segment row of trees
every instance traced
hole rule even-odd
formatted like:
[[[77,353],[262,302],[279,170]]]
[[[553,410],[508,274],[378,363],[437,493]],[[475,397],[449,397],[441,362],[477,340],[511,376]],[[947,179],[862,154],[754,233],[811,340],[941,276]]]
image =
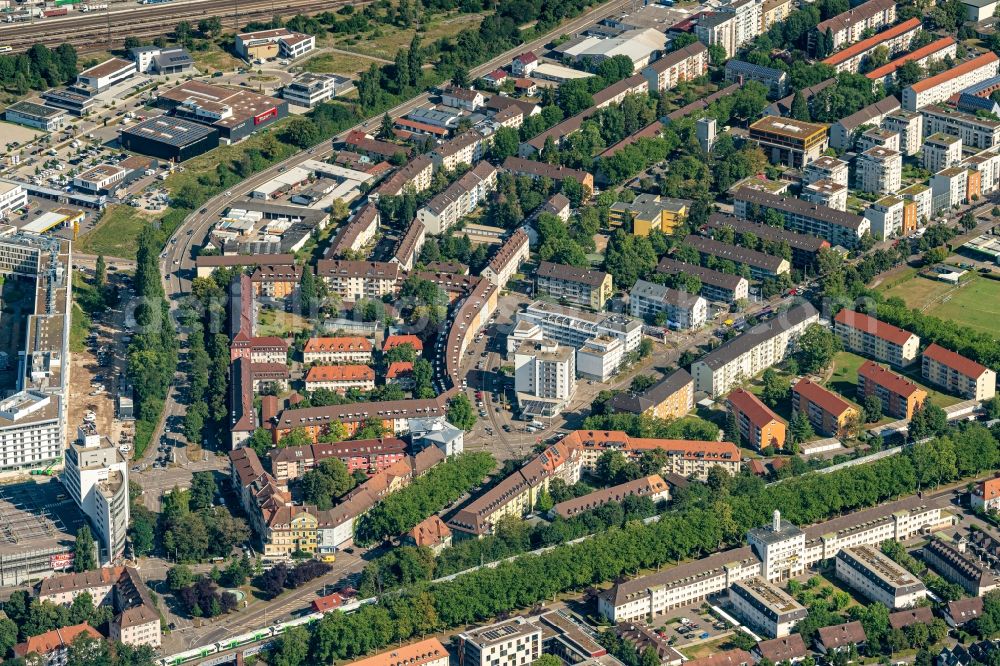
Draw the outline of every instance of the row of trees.
[[[289,568],[284,562],[278,564],[258,576],[255,582],[260,589],[273,598],[282,592],[285,588],[294,589],[329,572],[332,567],[328,564],[312,558]]]
[[[41,44],[36,44],[21,54],[0,56],[0,85],[4,90],[17,95],[23,95],[32,90],[44,90],[66,84],[74,80],[78,74],[77,53],[73,46],[67,43],[62,43],[54,51]]]
[[[437,513],[483,482],[484,478],[496,467],[496,461],[490,454],[483,452],[461,454],[434,467],[402,489],[389,495],[357,521],[355,540],[363,546],[407,532],[427,517]]]

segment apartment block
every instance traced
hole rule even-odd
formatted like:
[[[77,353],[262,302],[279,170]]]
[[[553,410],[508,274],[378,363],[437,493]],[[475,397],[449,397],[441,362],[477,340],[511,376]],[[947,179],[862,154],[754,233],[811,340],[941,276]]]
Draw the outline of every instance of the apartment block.
[[[708,51],[704,44],[697,42],[667,54],[643,68],[642,75],[647,79],[650,91],[662,92],[674,88],[681,82],[693,79],[707,74],[709,62]]]
[[[819,434],[830,437],[841,437],[845,435],[852,424],[857,422],[860,415],[858,410],[844,399],[809,379],[803,378],[792,387],[792,399],[793,415],[800,413],[806,414],[814,430]]]
[[[561,302],[594,310],[601,311],[613,292],[613,283],[611,275],[603,271],[591,269],[585,269],[549,262],[541,261],[536,272],[536,293],[547,296]]]
[[[914,411],[922,406],[927,397],[927,392],[899,375],[871,361],[867,361],[858,369],[858,380],[857,389],[859,398],[874,395],[881,401],[883,413],[899,419],[908,419],[912,418]]]
[[[880,194],[891,194],[898,191],[901,184],[902,156],[898,151],[881,147],[873,147],[858,155],[856,162],[857,175],[859,188],[863,191]]]
[[[417,211],[417,217],[431,234],[441,234],[453,226],[463,217],[473,212],[496,187],[497,169],[487,162],[481,160],[474,168],[466,173]]]
[[[481,274],[484,279],[498,289],[503,289],[514,276],[522,264],[529,258],[529,237],[523,228],[519,228],[505,240],[497,250],[483,269]]]
[[[899,149],[904,155],[909,156],[915,155],[920,150],[923,140],[923,120],[921,114],[900,109],[885,116],[880,124],[882,128],[899,135]]]
[[[448,666],[450,658],[448,651],[437,638],[430,638],[418,642],[400,646],[367,658],[352,662],[352,666]],[[480,666],[490,666],[487,662]]]
[[[765,116],[749,125],[749,139],[757,143],[773,164],[781,164],[795,168],[801,168],[822,156],[823,152],[829,147],[828,126],[824,124],[801,121],[791,118]]]
[[[1000,509],[1000,475],[993,478],[984,480],[977,483],[974,489],[970,494],[970,503],[973,508],[988,512]]]
[[[905,222],[907,202],[894,196],[885,196],[869,206],[864,213],[864,217],[870,222],[872,236],[878,240],[885,240],[900,237],[906,234],[907,226]],[[915,205],[911,207],[914,212],[913,228],[915,229]]]
[[[902,107],[909,111],[917,111],[930,104],[944,101],[968,87],[997,76],[1000,59],[994,52],[987,52],[970,60],[961,63],[943,72],[910,85],[902,90]]]
[[[835,51],[849,44],[859,41],[865,32],[870,30],[876,33],[896,21],[896,6],[892,0],[869,0],[844,12],[819,23],[811,37],[820,34],[832,33],[833,43],[828,45],[831,50]]]
[[[877,49],[884,48],[890,58],[909,49],[913,38],[921,28],[921,21],[917,18],[912,18],[873,35],[837,52],[823,60],[822,63],[832,67],[839,73],[845,71],[858,74],[863,64],[867,62]]]
[[[961,165],[978,174],[980,182],[980,195],[992,194],[1000,188],[1000,153],[993,149],[988,149],[964,159]]]
[[[729,589],[729,599],[735,610],[738,617],[752,629],[770,638],[789,636],[797,623],[808,615],[808,610],[780,588],[759,576],[744,580],[735,582]]]
[[[920,111],[923,116],[923,130],[925,135],[930,136],[940,134],[959,138],[963,146],[980,150],[991,148],[1000,144],[1000,122],[987,117],[982,117],[939,104],[924,106]]]
[[[396,293],[404,277],[404,267],[394,262],[376,262],[321,259],[316,264],[316,276],[326,284],[328,292],[339,296],[343,301],[352,303],[364,299],[379,300],[385,296]]]
[[[699,20],[694,27],[694,32],[698,39],[707,46],[718,45],[724,49],[727,58],[733,57],[738,47],[734,44],[734,31],[735,19],[732,14],[716,12],[708,14]]]
[[[922,377],[929,382],[963,398],[984,401],[993,398],[996,393],[996,373],[989,368],[933,343],[922,353]]]
[[[756,81],[767,87],[770,98],[780,98],[786,96],[788,87],[788,76],[784,71],[735,59],[731,59],[726,62],[724,69],[726,82],[731,83],[751,81]]]
[[[739,387],[727,396],[727,406],[730,413],[734,415],[741,437],[741,443],[762,452],[766,449],[783,449],[786,437],[786,425],[775,412],[768,407],[754,394]]]
[[[923,146],[923,168],[934,173],[959,164],[962,158],[962,140],[958,137],[939,133],[926,136]]]
[[[834,330],[846,349],[898,367],[907,367],[917,360],[920,340],[918,336],[869,316],[844,308],[834,317]]]
[[[932,210],[937,213],[959,206],[972,200],[972,193],[978,193],[976,185],[979,181],[979,175],[977,171],[973,171],[961,166],[955,166],[943,169],[933,175],[931,179],[932,201]],[[974,175],[974,179],[969,178]]]
[[[746,266],[749,270],[750,278],[760,280],[774,278],[780,275],[790,273],[791,265],[789,261],[784,258],[745,248],[704,237],[691,235],[683,239],[683,244],[691,247],[698,251],[703,263],[711,266],[727,261],[739,267]]]
[[[743,188],[734,195],[734,212],[738,217],[747,218],[754,207],[763,214],[768,210],[774,210],[783,216],[785,228],[795,232],[817,236],[828,240],[831,244],[852,248],[856,246],[865,233],[870,231],[869,221],[859,216],[810,203],[794,197],[776,195],[764,192]]]
[[[989,563],[981,561],[973,555],[967,552],[965,543],[953,544],[941,539],[931,539],[922,550],[923,560],[945,580],[960,586],[972,597],[981,597],[998,587],[998,581]]]
[[[734,231],[737,245],[743,245],[740,241],[743,236],[752,236],[768,245],[777,246],[787,244],[791,251],[791,265],[796,268],[810,267],[815,266],[820,250],[831,248],[829,242],[823,239],[744,219],[719,213],[711,213],[705,225],[714,234],[717,229],[730,228]]]
[[[799,197],[804,201],[835,210],[846,211],[849,188],[845,185],[841,185],[828,180],[819,180],[803,186]]]
[[[919,579],[880,551],[877,547],[865,545],[841,550],[835,559],[836,575],[852,588],[860,592],[872,602],[880,602],[892,610],[914,607],[927,597],[927,589]]]
[[[343,395],[349,390],[369,391],[375,388],[375,370],[366,365],[350,364],[342,365],[315,365],[309,368],[304,379],[306,391],[313,391],[323,389],[330,390]]]
[[[942,60],[947,57],[955,58],[957,50],[957,42],[952,36],[940,38],[920,48],[909,52],[881,66],[870,71],[864,75],[874,83],[879,82],[886,86],[895,82],[899,69],[908,62],[916,63],[920,68],[925,68],[933,62]]]
[[[628,482],[599,490],[555,504],[549,512],[551,516],[558,516],[568,520],[583,512],[594,510],[610,502],[623,502],[626,498],[633,497],[648,498],[655,503],[669,499],[670,493],[670,485],[657,474],[653,474]]]
[[[888,96],[834,123],[830,129],[830,145],[839,150],[849,150],[853,148],[860,132],[861,128],[871,125],[877,129],[885,116],[900,109],[899,101],[894,96]]]
[[[856,152],[864,152],[872,148],[879,147],[899,151],[900,145],[900,137],[897,133],[881,128],[875,127],[862,132],[858,137],[855,147]]]
[[[842,160],[832,157],[824,155],[806,165],[803,169],[803,183],[807,185],[822,180],[827,180],[840,185],[847,187],[849,183],[849,172],[848,163]]]
[[[899,194],[906,202],[914,204],[914,213],[917,223],[922,224],[926,224],[931,218],[932,214],[932,190],[928,185],[921,183],[916,183],[900,190]]]
[[[609,225],[613,228],[622,227],[638,236],[648,236],[651,231],[656,230],[668,235],[672,235],[687,218],[690,201],[670,198],[644,193],[637,196],[632,202],[615,202],[609,209]]]
[[[819,314],[811,304],[804,303],[788,310],[769,320],[751,328],[694,362],[690,368],[695,381],[695,391],[703,391],[714,397],[729,393],[738,383],[753,377],[783,360],[791,350],[797,337],[811,324],[818,323]]]
[[[611,400],[611,406],[615,413],[628,413],[669,420],[680,418],[688,414],[694,407],[694,380],[685,369],[679,368],[663,378],[643,392],[637,393],[627,391],[616,394]]]
[[[324,460],[331,458],[335,458],[341,461],[350,473],[361,471],[370,476],[385,470],[406,457],[406,444],[403,440],[393,437],[375,439],[329,442],[293,447],[286,447],[271,449],[269,455],[275,480],[281,485],[287,485],[290,480],[300,478]]]
[[[665,318],[665,325],[675,330],[689,330],[702,326],[707,320],[707,302],[703,297],[640,279],[633,286],[629,292],[630,313],[635,317],[652,321],[661,315]]]
[[[342,363],[369,364],[373,359],[372,355],[373,345],[371,341],[363,337],[351,336],[342,336],[340,337],[330,337],[310,338],[306,343],[303,349],[303,362],[307,364],[316,363],[327,364],[334,363],[338,364]]]
[[[749,294],[749,283],[747,279],[741,276],[733,275],[664,257],[660,261],[657,267],[657,272],[669,275],[683,273],[697,277],[701,282],[701,295],[708,300],[713,302],[734,303],[739,300],[747,299]]]
[[[576,355],[573,347],[563,346],[551,340],[542,339],[523,341],[514,353],[514,386],[523,414],[527,416],[551,416],[560,412],[574,397],[576,385]]]

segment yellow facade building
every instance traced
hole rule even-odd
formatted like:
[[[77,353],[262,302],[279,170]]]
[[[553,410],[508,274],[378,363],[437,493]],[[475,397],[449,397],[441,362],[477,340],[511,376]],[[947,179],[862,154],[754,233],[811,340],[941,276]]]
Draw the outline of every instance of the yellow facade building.
[[[624,228],[630,230],[633,234],[646,237],[654,229],[671,235],[686,221],[689,211],[690,201],[675,199],[649,194],[640,194],[631,203],[617,202],[609,208],[609,223],[612,228]]]

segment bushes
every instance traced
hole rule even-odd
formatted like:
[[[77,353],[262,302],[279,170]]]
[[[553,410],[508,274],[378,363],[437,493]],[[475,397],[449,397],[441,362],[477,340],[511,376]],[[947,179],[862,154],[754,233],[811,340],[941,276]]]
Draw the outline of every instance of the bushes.
[[[274,597],[281,593],[284,588],[294,589],[309,581],[325,574],[332,568],[329,564],[316,560],[308,560],[290,568],[281,562],[259,576],[256,582],[257,587],[270,596]]]

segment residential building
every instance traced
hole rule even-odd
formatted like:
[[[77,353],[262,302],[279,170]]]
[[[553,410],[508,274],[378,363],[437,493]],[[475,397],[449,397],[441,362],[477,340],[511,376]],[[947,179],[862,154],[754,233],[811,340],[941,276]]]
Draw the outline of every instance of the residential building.
[[[551,196],[542,207],[542,212],[554,215],[565,223],[568,222],[571,211],[571,203],[567,197],[560,193],[556,193]]]
[[[984,609],[984,603],[982,597],[973,597],[950,602],[946,605],[945,618],[950,627],[957,628],[982,616]]]
[[[255,295],[278,299],[284,299],[294,294],[301,283],[302,275],[302,267],[291,264],[264,264],[263,262],[256,265],[251,276],[251,282],[253,286]]]
[[[826,179],[815,181],[803,186],[799,197],[804,201],[835,210],[846,211],[849,191],[848,187]]]
[[[921,22],[919,18],[914,17],[855,43],[848,47],[836,52],[821,62],[832,67],[839,73],[845,71],[853,73],[859,73],[863,64],[866,64],[877,49],[883,48],[890,59],[900,53],[909,50],[913,38],[921,28]]]
[[[848,162],[832,157],[824,155],[806,165],[803,169],[803,184],[810,184],[822,180],[826,180],[847,187],[849,180]]]
[[[413,269],[415,262],[426,239],[426,228],[418,219],[414,218],[400,240],[389,262],[397,264],[403,270],[409,271]]]
[[[726,62],[724,69],[726,83],[756,81],[767,87],[770,98],[781,98],[787,94],[788,84],[788,77],[786,72],[773,68],[761,66],[735,59],[731,59]]]
[[[741,388],[737,388],[727,396],[727,408],[735,419],[740,433],[742,444],[759,451],[783,449],[786,437],[786,425],[775,412],[768,407],[754,394]]]
[[[761,577],[758,576],[735,582],[729,589],[729,599],[738,617],[746,623],[751,629],[771,638],[777,638],[790,635],[796,624],[807,616],[807,609],[791,597],[788,593]]]
[[[587,172],[561,166],[557,166],[512,156],[504,161],[503,168],[516,176],[526,176],[533,179],[542,178],[548,178],[560,184],[563,180],[571,179],[581,183],[589,192],[593,192],[593,175]]]
[[[382,352],[386,353],[397,347],[404,345],[408,345],[419,355],[423,350],[423,344],[421,340],[417,335],[409,334],[393,334],[387,336],[383,343]]]
[[[697,277],[701,282],[701,295],[709,301],[727,303],[731,303],[748,298],[749,292],[749,283],[747,279],[741,276],[722,273],[718,271],[664,257],[660,261],[657,267],[657,272],[669,275],[683,273]]]
[[[893,96],[888,96],[834,123],[830,128],[830,146],[839,150],[849,150],[853,148],[860,128],[870,125],[878,127],[886,116],[900,109],[899,100]]]
[[[496,187],[497,169],[485,161],[480,161],[477,165],[454,182],[446,189],[435,197],[417,212],[417,218],[427,229],[430,234],[440,234],[456,224],[461,218],[473,212]]]
[[[482,270],[482,277],[498,289],[503,289],[518,271],[523,262],[527,260],[529,255],[529,238],[524,228],[520,228],[508,237]]]
[[[876,33],[884,28],[893,24],[896,19],[896,6],[892,0],[869,0],[844,12],[819,23],[816,27],[815,32],[810,34],[810,39],[819,34],[832,35],[833,43],[826,46],[831,50],[835,52],[844,46],[859,41],[865,32],[870,30]]]
[[[927,397],[927,392],[908,380],[871,361],[867,361],[859,367],[857,390],[859,398],[874,395],[881,401],[883,413],[898,419],[908,419],[912,418],[914,411],[922,407]]]
[[[609,209],[609,225],[613,228],[621,227],[639,236],[648,236],[651,231],[656,230],[668,235],[672,234],[686,219],[689,211],[690,201],[664,197],[646,193],[636,195],[631,203],[615,202]]]
[[[925,562],[944,579],[960,586],[971,596],[980,597],[997,588],[998,580],[989,562],[985,562],[967,552],[964,542],[954,545],[942,539],[931,539],[923,548],[922,555]]]
[[[768,660],[776,664],[786,662],[793,664],[803,661],[809,652],[800,634],[791,634],[784,637],[761,641],[757,645],[754,651],[755,657]]]
[[[963,398],[984,401],[994,398],[996,391],[996,373],[989,368],[933,343],[922,353],[922,377],[927,381]]]
[[[842,549],[835,558],[836,576],[850,587],[858,591],[870,601],[881,603],[892,610],[914,607],[927,597],[927,589],[918,578],[884,554],[876,546],[863,545]]]
[[[4,119],[8,122],[49,132],[56,131],[61,128],[65,121],[66,111],[46,105],[36,98],[36,100],[20,100],[4,109]]]
[[[400,154],[405,158],[410,155],[411,149],[406,146],[394,143],[378,140],[363,132],[355,130],[350,132],[344,141],[345,148],[369,158],[374,161],[389,160]]]
[[[1000,509],[1000,474],[990,479],[986,479],[977,483],[970,494],[970,505],[975,509],[990,512]]]
[[[939,134],[928,135],[923,144],[923,167],[932,173],[936,173],[942,170],[959,164],[962,157],[962,141],[959,137]]]
[[[13,656],[23,659],[30,654],[37,654],[44,666],[66,666],[69,647],[79,636],[86,635],[93,639],[103,641],[104,637],[87,623],[82,623],[55,629],[30,637],[24,642],[13,645]]]
[[[694,32],[698,39],[707,46],[718,45],[724,49],[727,58],[733,57],[738,47],[734,44],[734,34],[735,18],[732,14],[720,12],[705,13],[694,26]]]
[[[430,154],[436,168],[453,170],[461,164],[474,165],[482,159],[488,144],[488,139],[486,135],[478,130],[473,129],[462,133],[434,148]]]
[[[811,304],[802,303],[771,319],[751,328],[692,363],[691,372],[695,380],[695,391],[703,391],[713,397],[727,394],[739,383],[753,377],[783,360],[791,351],[798,336],[811,324],[818,323],[819,314]]]
[[[408,433],[408,420],[417,417],[430,417],[444,415],[446,411],[446,400],[438,396],[430,399],[416,399],[359,403],[283,410],[274,419],[273,429],[276,441],[298,428],[303,428],[316,444],[320,436],[326,434],[331,423],[337,421],[343,424],[351,435],[361,428],[368,419],[380,421],[386,430],[396,435]]]
[[[534,71],[538,67],[539,61],[536,55],[532,52],[526,52],[512,58],[511,69],[513,75],[519,77],[530,77]]]
[[[918,336],[869,316],[844,308],[834,317],[834,329],[845,349],[868,356],[897,367],[905,367],[917,360],[920,340]]]
[[[303,360],[304,364],[319,363],[323,364],[336,363],[350,363],[369,364],[372,360],[372,342],[365,338],[353,336],[344,336],[340,337],[309,338],[303,349]]]
[[[583,468],[591,472],[595,471],[601,455],[608,450],[620,451],[627,460],[637,460],[644,451],[661,450],[666,453],[666,462],[659,472],[665,479],[673,475],[705,481],[711,468],[718,467],[732,475],[739,474],[742,463],[739,447],[730,442],[661,439],[651,438],[634,438],[621,431],[587,431],[579,430],[570,432],[562,441],[569,449],[580,452]]]
[[[316,276],[326,284],[329,293],[339,296],[343,301],[351,303],[365,299],[380,300],[385,296],[395,294],[404,278],[406,267],[394,262],[374,262],[337,259],[320,259],[316,266]]]
[[[450,658],[447,650],[441,643],[439,639],[431,637],[418,642],[400,646],[367,658],[352,662],[350,666],[448,666]],[[490,666],[487,662],[481,666]]]
[[[877,127],[866,130],[859,135],[855,145],[856,152],[864,152],[877,147],[893,150],[898,152],[900,145],[900,137],[897,133]]]
[[[902,162],[902,156],[898,151],[880,147],[873,147],[860,154],[856,161],[859,190],[880,194],[890,194],[898,191],[901,184]]]
[[[860,414],[857,408],[836,394],[807,378],[803,378],[792,387],[792,414],[805,413],[816,433],[830,437],[844,437],[853,426],[857,425]]]
[[[691,235],[682,240],[684,245],[692,247],[700,254],[702,262],[712,266],[718,262],[729,261],[738,267],[745,266],[749,268],[751,279],[761,280],[771,278],[790,273],[791,265],[787,259],[704,237]]]
[[[1000,189],[1000,153],[993,149],[988,149],[964,159],[962,165],[977,173],[980,181],[980,196],[993,193]]]
[[[236,34],[234,46],[237,55],[248,60],[266,60],[280,56],[286,58],[295,59],[315,48],[315,36],[294,32],[282,28]]]
[[[887,131],[897,133],[899,137],[899,146],[898,150],[907,156],[915,155],[920,150],[923,140],[923,123],[921,114],[900,109],[885,115],[881,122],[881,127]]]
[[[576,357],[574,349],[546,339],[523,341],[514,353],[514,387],[522,413],[526,416],[552,416],[559,413],[574,397],[576,386]]]
[[[907,204],[904,200],[891,196],[885,196],[869,206],[864,213],[865,218],[870,221],[872,236],[878,240],[885,240],[902,237],[906,232],[908,225],[904,224]],[[913,228],[915,229],[915,214],[916,206],[911,206],[914,212]]]
[[[970,113],[963,112],[941,104],[933,104],[924,107],[919,111],[923,115],[924,123],[923,130],[925,135],[935,135],[942,134],[960,139],[963,146],[979,150],[992,148],[1000,144],[1000,121]]]
[[[749,126],[749,139],[757,143],[773,164],[781,164],[795,168],[801,168],[822,156],[823,152],[829,147],[828,126],[824,124],[801,121],[791,118],[782,118],[766,115]]]
[[[649,498],[653,503],[669,500],[670,494],[670,485],[657,474],[653,474],[628,482],[599,490],[555,504],[548,514],[553,517],[558,516],[568,520],[582,513],[596,509],[610,502],[622,503],[628,497],[641,497]]]
[[[865,76],[875,83],[881,82],[885,87],[894,83],[899,69],[907,63],[912,62],[924,69],[933,62],[940,61],[947,57],[955,58],[957,50],[957,41],[952,37],[948,36],[937,39],[926,45],[902,55],[891,61],[866,73]]]
[[[629,391],[618,393],[611,399],[610,406],[615,413],[628,413],[669,420],[680,418],[688,414],[694,407],[694,381],[690,374],[680,367],[666,376],[644,391],[637,393]]]
[[[601,311],[613,292],[613,284],[611,275],[603,271],[591,269],[585,269],[549,262],[541,261],[536,272],[536,294],[550,297],[562,303],[589,308],[596,311]]]
[[[915,231],[917,224],[924,225],[931,219],[932,213],[932,190],[928,185],[921,183],[916,183],[900,190],[899,195],[908,203],[912,203],[914,207],[914,215],[916,222],[913,226]]]
[[[307,108],[312,108],[331,99],[335,96],[347,91],[354,86],[350,80],[335,74],[321,74],[309,72],[304,72],[299,74],[289,83],[282,88],[282,97],[290,103]]]
[[[950,69],[907,86],[902,92],[902,107],[909,111],[917,111],[930,104],[946,100],[968,87],[997,76],[1000,57],[989,51],[971,59],[958,64]]]
[[[370,476],[386,470],[406,458],[406,442],[393,436],[375,439],[353,440],[338,442],[324,442],[310,445],[276,448],[270,450],[269,455],[275,481],[286,487],[290,481],[301,477],[327,459],[334,458],[342,462],[350,473],[360,471]]]
[[[438,515],[434,514],[419,523],[402,537],[403,543],[419,548],[427,548],[436,555],[451,546],[453,538],[451,530]]]
[[[465,666],[520,666],[530,664],[542,656],[542,627],[523,618],[518,617],[495,624],[463,632],[457,636],[459,662]]]
[[[444,417],[439,416],[432,418],[410,418],[408,424],[411,441],[415,449],[421,450],[431,446],[438,448],[446,456],[458,455],[464,451],[464,431],[448,422]]]
[[[712,231],[727,227],[734,230],[738,245],[744,245],[740,242],[741,236],[751,235],[768,245],[775,246],[786,244],[790,247],[792,253],[791,260],[792,267],[800,268],[816,266],[819,252],[830,247],[829,241],[812,236],[797,233],[776,227],[719,213],[711,213],[705,226]]]
[[[979,172],[960,166],[955,166],[940,170],[931,177],[932,203],[932,208],[935,213],[941,213],[947,209],[957,207],[973,200],[973,194],[978,195],[980,179]]]
[[[647,79],[650,91],[663,92],[674,88],[681,82],[697,78],[708,73],[709,58],[706,46],[700,42],[696,42],[669,53],[651,63],[642,69],[642,75]]]
[[[113,562],[124,556],[127,529],[129,525],[130,507],[128,491],[128,464],[116,447],[90,423],[79,428],[77,440],[65,450],[65,466],[62,477],[64,487],[95,528],[95,536],[99,546],[99,562]]]
[[[666,326],[676,330],[690,330],[701,326],[707,321],[707,301],[700,296],[639,279],[629,291],[630,312],[632,316],[650,321],[657,320],[662,315]]]
[[[413,390],[415,387],[415,381],[413,375],[413,363],[408,361],[393,361],[387,366],[384,377],[386,385],[393,384],[397,385],[404,390]]]
[[[840,245],[852,249],[870,229],[870,223],[864,218],[848,213],[812,204],[793,197],[781,196],[745,188],[738,191],[734,196],[734,211],[737,217],[748,218],[751,207],[756,207],[763,215],[769,210],[774,210],[783,216],[785,223],[784,227],[792,231],[818,236],[827,240],[833,245]]]
[[[897,629],[902,630],[909,626],[913,626],[919,624],[930,625],[933,621],[935,616],[930,606],[917,606],[917,607],[894,612],[889,614],[889,626],[893,629]]]
[[[762,6],[762,32],[766,32],[772,26],[787,19],[794,7],[792,0],[765,0]]]
[[[375,372],[371,367],[363,365],[349,365],[315,365],[309,368],[304,379],[306,391],[312,391],[323,389],[334,391],[342,395],[352,388],[361,391],[368,391],[375,388]]]
[[[866,634],[862,625],[858,620],[838,625],[824,627],[819,629],[816,641],[817,648],[821,653],[832,655],[836,653],[849,651],[853,649],[863,652],[867,639]]]

